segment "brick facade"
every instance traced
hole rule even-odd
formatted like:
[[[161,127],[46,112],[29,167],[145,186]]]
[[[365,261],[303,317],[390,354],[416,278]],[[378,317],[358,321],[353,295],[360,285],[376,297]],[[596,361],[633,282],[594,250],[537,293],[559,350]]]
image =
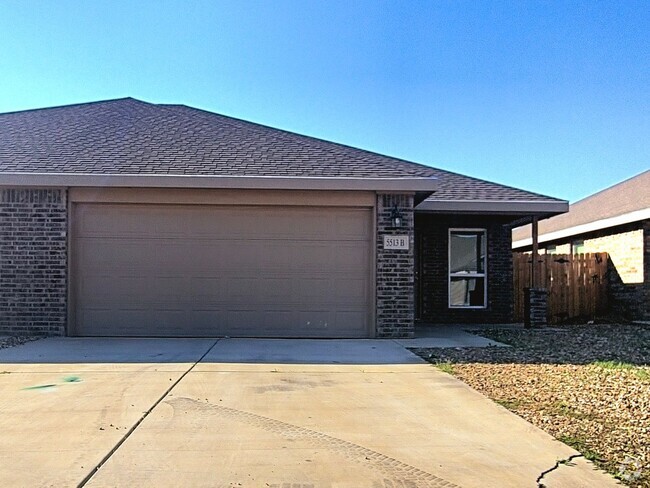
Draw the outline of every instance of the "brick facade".
[[[639,228],[634,232],[635,238],[634,242],[628,242],[631,251],[621,259],[622,253],[618,253],[618,257],[610,253],[608,291],[608,295],[611,312],[628,319],[637,320],[650,320],[650,219],[637,224]],[[631,266],[634,273],[633,280],[626,272]],[[616,238],[622,234],[614,234],[609,238]]]
[[[67,192],[62,189],[0,189],[0,334],[61,335],[65,333],[67,306]]]
[[[548,301],[548,291],[544,288],[524,288],[524,325],[527,327],[537,327],[547,325]]]
[[[417,214],[415,228],[417,252],[417,308],[419,321],[433,323],[503,323],[512,321],[513,305],[513,287],[511,245],[511,229],[507,225],[510,219],[496,216],[484,216],[432,214]],[[448,304],[449,289],[448,280],[448,241],[450,228],[481,228],[487,230],[487,307],[483,309],[450,308]]]
[[[414,214],[413,210],[414,202],[412,195],[394,194],[379,194],[377,204],[377,226],[376,293],[376,336],[384,338],[389,337],[412,337],[414,333]],[[409,250],[384,250],[384,235],[407,235],[409,240]],[[396,205],[402,216],[403,221],[400,227],[394,227],[391,218],[392,212]]]
[[[418,273],[420,319],[424,321],[442,323],[508,322],[512,316],[512,285],[511,234],[505,217],[490,217],[422,214],[414,215],[414,196],[407,194],[378,194],[377,199],[376,266],[376,337],[413,337],[416,302],[415,275],[416,248],[419,249]],[[63,189],[0,189],[0,333],[64,335],[66,331],[67,311],[67,192]],[[487,309],[449,309],[448,304],[448,229],[455,228],[487,228]],[[409,243],[409,250],[385,250],[383,244],[384,235],[407,235]],[[400,210],[403,221],[399,228],[393,225],[391,218],[395,205]],[[650,226],[646,231],[646,241],[650,244]],[[645,273],[650,274],[646,266]]]

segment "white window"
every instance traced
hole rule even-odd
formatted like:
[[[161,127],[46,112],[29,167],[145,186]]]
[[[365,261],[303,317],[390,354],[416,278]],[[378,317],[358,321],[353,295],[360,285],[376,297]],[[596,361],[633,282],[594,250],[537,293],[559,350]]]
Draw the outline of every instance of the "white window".
[[[449,234],[449,308],[485,308],[487,296],[486,255],[487,244],[486,246],[487,233],[485,229],[450,229]]]

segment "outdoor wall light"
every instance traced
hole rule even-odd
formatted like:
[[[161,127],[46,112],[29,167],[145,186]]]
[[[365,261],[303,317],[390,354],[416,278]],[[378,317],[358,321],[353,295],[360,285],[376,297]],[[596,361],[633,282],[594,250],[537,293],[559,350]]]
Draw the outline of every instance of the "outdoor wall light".
[[[402,214],[396,204],[392,209],[391,214],[391,220],[393,224],[394,227],[401,227],[403,220]]]

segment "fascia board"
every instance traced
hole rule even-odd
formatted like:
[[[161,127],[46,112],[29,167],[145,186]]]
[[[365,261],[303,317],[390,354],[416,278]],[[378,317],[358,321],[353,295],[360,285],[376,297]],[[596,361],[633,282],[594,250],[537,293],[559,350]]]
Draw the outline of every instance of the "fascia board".
[[[538,235],[538,242],[542,243],[579,235],[608,228],[643,220],[650,219],[650,208],[648,208],[608,218],[571,227],[548,233]],[[521,239],[512,243],[513,249],[532,245],[532,236],[531,238]]]
[[[352,190],[406,192],[433,192],[437,187],[437,179],[432,177],[386,178],[307,177],[243,176],[189,175],[91,174],[48,173],[0,173],[0,186],[27,187],[120,187],[183,188],[246,189],[316,190]]]

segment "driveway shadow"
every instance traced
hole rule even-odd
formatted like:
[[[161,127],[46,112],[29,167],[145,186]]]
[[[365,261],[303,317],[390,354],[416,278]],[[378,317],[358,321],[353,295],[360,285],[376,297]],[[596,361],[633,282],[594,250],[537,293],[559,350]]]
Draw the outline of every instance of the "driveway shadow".
[[[191,339],[89,338],[77,338],[57,337],[37,340],[21,345],[0,350],[0,364],[73,364],[82,363],[95,364],[100,363],[104,364],[155,363],[192,363],[201,358],[214,343],[216,339]]]
[[[98,364],[161,363],[220,363],[340,365],[367,365],[422,364],[423,360],[392,340],[336,339],[271,339],[195,338],[47,338],[0,350],[0,364]]]

